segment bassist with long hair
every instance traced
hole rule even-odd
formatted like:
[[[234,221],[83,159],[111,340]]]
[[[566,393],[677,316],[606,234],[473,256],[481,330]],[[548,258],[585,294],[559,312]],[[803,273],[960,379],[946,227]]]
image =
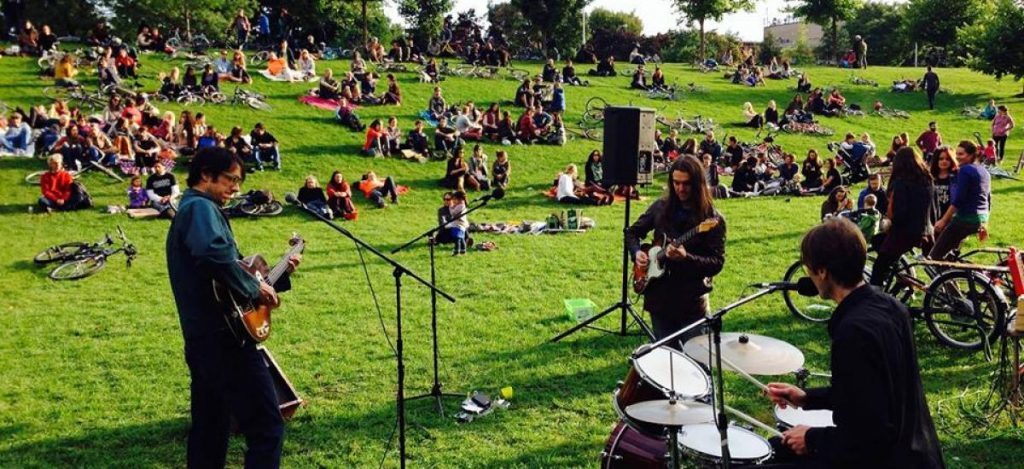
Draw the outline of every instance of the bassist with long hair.
[[[712,289],[712,278],[722,270],[725,260],[726,227],[724,218],[715,210],[702,165],[695,157],[689,155],[677,159],[670,168],[668,186],[665,195],[653,203],[626,232],[626,241],[636,265],[636,287],[644,293],[644,309],[650,313],[656,339],[661,339],[704,317],[709,309],[709,293]],[[654,247],[642,246],[641,242],[652,230]],[[696,328],[681,338],[681,343],[702,332]],[[643,278],[646,273],[663,272],[656,278]]]

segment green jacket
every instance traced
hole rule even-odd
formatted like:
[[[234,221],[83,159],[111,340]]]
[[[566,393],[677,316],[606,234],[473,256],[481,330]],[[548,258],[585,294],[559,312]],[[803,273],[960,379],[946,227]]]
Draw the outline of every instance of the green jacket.
[[[171,224],[166,243],[166,253],[169,278],[177,307],[183,334],[186,340],[205,336],[227,328],[222,308],[214,298],[211,282],[215,279],[242,297],[257,300],[259,293],[259,283],[236,263],[241,257],[227,219],[222,213],[218,204],[207,194],[191,188],[184,192],[178,211]]]

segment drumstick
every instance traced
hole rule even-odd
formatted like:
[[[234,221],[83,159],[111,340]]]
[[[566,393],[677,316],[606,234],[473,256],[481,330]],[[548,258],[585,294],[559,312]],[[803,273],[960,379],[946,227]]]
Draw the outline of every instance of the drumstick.
[[[783,434],[777,430],[730,406],[725,405],[726,410],[736,415],[751,424],[769,433],[773,436],[779,437],[783,437]]]
[[[770,394],[769,389],[766,385],[747,373],[728,359],[721,355],[721,360],[733,370],[762,390],[766,395]],[[794,405],[787,399],[786,402],[790,402],[790,406],[799,407]],[[701,348],[707,350],[707,348],[700,344]]]

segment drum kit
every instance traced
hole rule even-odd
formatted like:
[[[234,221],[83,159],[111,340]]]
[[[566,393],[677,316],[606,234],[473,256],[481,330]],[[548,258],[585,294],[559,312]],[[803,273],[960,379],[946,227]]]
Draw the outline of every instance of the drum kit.
[[[803,353],[791,344],[774,338],[751,334],[720,332],[720,327],[712,327],[707,336],[697,336],[682,344],[682,352],[669,347],[671,336],[654,344],[642,346],[632,353],[630,370],[613,392],[613,405],[620,419],[607,439],[601,462],[601,468],[678,468],[685,456],[701,467],[724,467],[763,464],[771,459],[773,452],[770,442],[756,432],[740,426],[717,424],[726,417],[715,409],[724,409],[750,424],[775,436],[781,436],[779,432],[801,424],[813,427],[833,426],[831,410],[805,410],[791,406],[775,408],[776,429],[726,405],[721,387],[721,369],[737,373],[765,390],[766,386],[751,375],[805,374]],[[718,366],[718,383],[706,370]],[[715,315],[694,325],[716,321]]]

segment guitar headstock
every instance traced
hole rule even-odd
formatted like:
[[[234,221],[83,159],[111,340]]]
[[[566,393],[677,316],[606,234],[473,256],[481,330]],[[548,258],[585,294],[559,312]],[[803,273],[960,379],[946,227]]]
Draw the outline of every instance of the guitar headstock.
[[[716,217],[712,217],[714,218],[709,218],[701,222],[697,227],[698,233],[703,233],[711,230],[718,226],[720,220]]]
[[[292,237],[288,240],[289,245],[293,247],[297,247],[300,251],[304,249],[305,242],[303,238],[297,232],[292,234]]]

